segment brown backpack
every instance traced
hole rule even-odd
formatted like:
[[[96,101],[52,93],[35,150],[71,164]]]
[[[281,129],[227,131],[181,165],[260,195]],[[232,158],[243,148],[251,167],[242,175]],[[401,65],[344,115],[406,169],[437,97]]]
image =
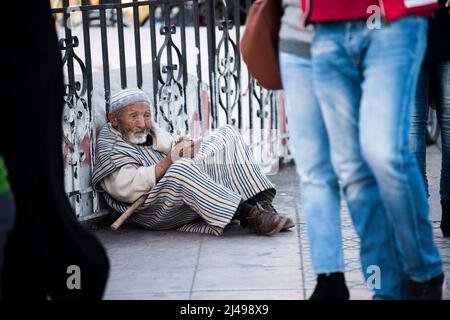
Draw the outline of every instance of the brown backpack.
[[[281,0],[256,0],[252,5],[249,11],[243,36],[241,40],[240,46],[243,59],[247,65],[249,72],[259,83],[259,84],[267,89],[275,90],[282,89],[281,77],[280,74],[278,56],[278,37],[281,21],[282,11]]]

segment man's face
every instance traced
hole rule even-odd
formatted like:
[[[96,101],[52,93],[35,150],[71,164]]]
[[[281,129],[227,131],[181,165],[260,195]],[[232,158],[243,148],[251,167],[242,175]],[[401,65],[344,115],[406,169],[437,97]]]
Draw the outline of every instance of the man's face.
[[[110,114],[110,120],[114,128],[116,128],[122,135],[125,141],[135,144],[145,143],[147,139],[147,135],[150,134],[152,126],[151,112],[148,104],[144,102],[135,102],[137,103],[131,104],[124,108],[117,114]]]

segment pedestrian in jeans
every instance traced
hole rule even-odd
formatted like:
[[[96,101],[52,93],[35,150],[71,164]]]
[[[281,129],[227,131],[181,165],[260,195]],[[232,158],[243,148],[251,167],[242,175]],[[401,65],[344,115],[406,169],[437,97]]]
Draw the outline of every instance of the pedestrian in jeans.
[[[434,242],[432,228],[428,218],[428,207],[424,184],[416,162],[408,146],[408,135],[412,104],[420,68],[426,47],[427,15],[431,15],[435,8],[435,4],[419,6],[409,0],[380,1],[381,9],[378,0],[301,0],[306,14],[304,23],[315,22],[316,34],[311,47],[314,88],[319,101],[330,140],[332,162],[339,179],[357,232],[361,240],[361,261],[364,275],[375,294],[374,299],[441,299],[443,279],[441,258]],[[383,15],[378,28],[373,28],[367,18],[374,8],[378,8]],[[373,279],[379,279],[378,285]]]
[[[442,145],[442,154],[440,188],[442,215],[440,227],[444,237],[450,237],[450,15],[449,8],[445,6],[450,6],[450,0],[440,0],[440,7],[435,16],[429,20],[428,43],[428,48],[426,58],[422,66],[418,84],[412,116],[412,123],[409,135],[410,147],[416,158],[420,168],[426,186],[428,191],[428,183],[426,173],[426,148],[425,133],[426,129],[429,105],[428,105],[430,88],[433,88],[434,94],[434,100],[438,123],[441,129]]]
[[[7,177],[7,172],[3,157],[0,154],[0,274],[1,275],[2,269],[4,258],[4,252],[8,236],[11,231],[12,231],[14,222],[14,200],[10,188]],[[0,275],[0,288],[1,288],[1,276]],[[1,298],[1,290],[0,291],[0,300]]]
[[[289,122],[290,142],[293,146],[293,152],[298,173],[300,177],[300,184],[303,208],[306,215],[310,248],[313,270],[318,275],[316,288],[310,298],[312,300],[323,300],[328,299],[349,300],[349,293],[345,282],[344,271],[344,261],[341,236],[340,217],[340,195],[337,177],[332,167],[329,150],[329,143],[320,107],[313,91],[312,82],[312,71],[310,57],[310,45],[313,35],[312,30],[302,31],[300,27],[300,19],[301,15],[300,4],[298,0],[282,0],[284,12],[282,19],[280,33],[279,52],[280,66]]]

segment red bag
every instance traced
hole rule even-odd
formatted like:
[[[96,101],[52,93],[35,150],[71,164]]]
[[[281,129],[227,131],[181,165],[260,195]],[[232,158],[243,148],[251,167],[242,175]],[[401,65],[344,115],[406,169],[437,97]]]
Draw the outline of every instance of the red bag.
[[[241,40],[240,46],[243,59],[247,65],[249,72],[259,83],[259,84],[267,89],[275,90],[282,89],[282,85],[279,66],[278,55],[278,35],[281,23],[281,17],[283,12],[281,4],[281,0],[256,0],[252,5],[247,16],[245,30]]]

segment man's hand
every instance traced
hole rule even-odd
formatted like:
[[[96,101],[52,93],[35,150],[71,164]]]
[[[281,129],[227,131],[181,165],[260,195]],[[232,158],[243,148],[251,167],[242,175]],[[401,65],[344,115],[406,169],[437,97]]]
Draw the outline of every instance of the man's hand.
[[[447,0],[445,6],[448,8],[450,8],[450,4],[450,0]],[[450,9],[449,10],[449,15],[450,13]]]
[[[178,139],[173,148],[171,154],[172,160],[175,161],[180,158],[183,157],[188,158],[192,158],[195,156],[199,149],[202,139],[203,138],[196,139],[192,139],[188,137],[184,136]]]
[[[175,143],[171,151],[167,156],[157,163],[155,171],[156,180],[157,182],[164,176],[166,172],[172,164],[172,163],[182,157],[188,158],[193,158],[198,151],[202,140],[202,138],[196,139],[191,139],[185,136],[179,138]]]

